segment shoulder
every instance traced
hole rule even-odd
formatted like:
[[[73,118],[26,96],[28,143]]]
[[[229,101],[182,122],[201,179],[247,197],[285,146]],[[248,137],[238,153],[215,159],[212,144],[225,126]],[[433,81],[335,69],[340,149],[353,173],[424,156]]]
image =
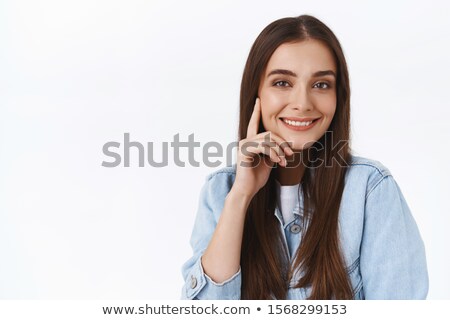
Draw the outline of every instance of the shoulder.
[[[376,173],[380,175],[380,176],[384,176],[391,175],[391,174],[388,168],[380,162],[376,160],[363,157],[354,155],[351,155],[351,163],[349,164],[351,168],[355,169],[364,170]]]
[[[208,181],[214,179],[227,179],[235,176],[236,172],[236,165],[234,162],[234,164],[224,167],[221,168],[214,171],[206,176],[206,181]]]
[[[234,182],[236,174],[236,163],[228,166],[218,169],[208,174],[205,179],[206,184],[210,186],[210,188],[214,188],[215,190],[220,189],[224,189],[229,190]]]
[[[359,156],[352,155],[346,174],[346,184],[355,185],[355,184],[362,185],[366,186],[365,190],[367,195],[383,180],[388,177],[392,177],[390,170],[383,164],[379,161],[372,159]]]
[[[207,207],[213,212],[217,219],[219,215],[222,210],[226,197],[231,189],[235,179],[236,171],[236,163],[216,170],[208,174],[205,179],[204,184],[202,191],[201,198]]]

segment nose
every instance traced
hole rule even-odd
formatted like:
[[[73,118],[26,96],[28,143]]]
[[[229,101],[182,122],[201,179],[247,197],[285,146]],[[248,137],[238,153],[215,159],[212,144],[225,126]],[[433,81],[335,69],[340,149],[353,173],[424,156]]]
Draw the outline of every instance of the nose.
[[[313,110],[313,104],[311,100],[307,89],[306,86],[299,86],[296,88],[297,89],[292,91],[291,96],[291,105],[294,110],[298,110],[299,112],[303,112],[305,113],[310,111]]]

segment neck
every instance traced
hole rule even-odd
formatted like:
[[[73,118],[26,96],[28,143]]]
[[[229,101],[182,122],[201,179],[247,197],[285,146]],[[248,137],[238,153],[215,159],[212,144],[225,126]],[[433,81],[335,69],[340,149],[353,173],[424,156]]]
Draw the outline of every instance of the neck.
[[[300,183],[302,179],[305,169],[305,167],[302,161],[302,152],[295,152],[291,157],[286,155],[287,165],[286,167],[277,166],[276,171],[276,178],[281,185],[294,185]]]

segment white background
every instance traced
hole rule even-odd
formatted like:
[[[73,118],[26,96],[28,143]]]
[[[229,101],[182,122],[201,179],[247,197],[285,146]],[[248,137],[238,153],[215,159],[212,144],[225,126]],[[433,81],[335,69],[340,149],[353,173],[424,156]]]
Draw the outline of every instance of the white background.
[[[450,299],[450,233],[448,229],[450,223],[448,151],[450,106],[449,74],[450,4],[445,1],[325,1],[203,1],[33,1],[0,1],[0,299],[178,299],[182,285],[181,266],[191,255],[189,239],[197,208],[199,193],[206,174],[218,169],[204,166],[177,167],[173,162],[173,152],[169,147],[169,164],[166,168],[138,167],[137,150],[132,150],[132,167],[104,168],[101,161],[112,161],[102,153],[103,144],[109,141],[123,142],[125,132],[130,133],[131,139],[142,143],[153,142],[157,160],[161,158],[162,142],[171,142],[177,132],[184,142],[192,132],[202,147],[207,141],[219,141],[224,147],[236,139],[240,79],[249,49],[257,36],[266,25],[279,18],[304,14],[314,15],[328,25],[340,39],[349,67],[352,91],[352,148],[360,155],[378,160],[390,169],[401,188],[418,224],[426,246],[430,279],[429,299]],[[201,162],[201,148],[196,149],[196,160]],[[182,152],[182,159],[187,162],[187,152]],[[227,159],[220,158],[223,167]]]

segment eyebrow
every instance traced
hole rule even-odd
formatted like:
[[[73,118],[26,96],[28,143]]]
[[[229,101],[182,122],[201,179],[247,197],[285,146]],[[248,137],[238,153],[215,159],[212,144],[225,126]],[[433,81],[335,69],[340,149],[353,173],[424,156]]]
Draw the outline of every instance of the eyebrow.
[[[292,71],[284,69],[274,69],[276,70],[272,70],[267,76],[268,77],[272,75],[278,74],[291,76],[296,77],[297,77],[297,74]],[[330,70],[324,70],[322,71],[318,71],[314,73],[313,74],[314,77],[318,77],[323,76],[330,75],[334,77],[336,80],[336,75],[334,71]]]

